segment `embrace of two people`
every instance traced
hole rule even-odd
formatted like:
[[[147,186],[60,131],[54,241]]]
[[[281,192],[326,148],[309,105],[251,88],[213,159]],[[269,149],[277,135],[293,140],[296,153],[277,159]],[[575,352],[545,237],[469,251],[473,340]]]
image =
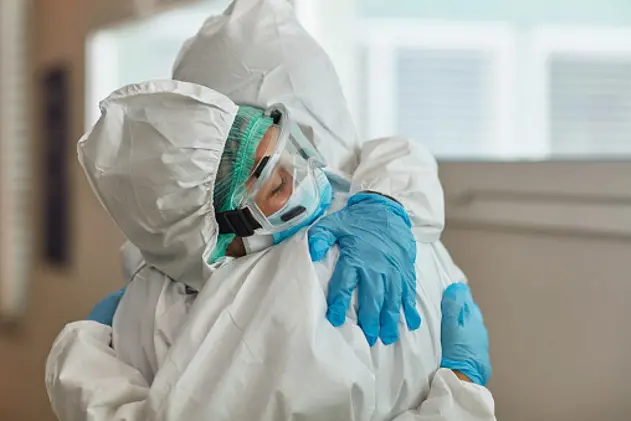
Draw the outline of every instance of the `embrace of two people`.
[[[120,88],[101,103],[101,118],[78,144],[79,159],[98,199],[129,241],[123,249],[127,287],[101,301],[85,320],[68,324],[56,339],[47,362],[46,384],[53,409],[61,421],[214,420],[494,420],[494,401],[486,386],[491,372],[487,331],[464,277],[439,240],[444,224],[444,203],[435,160],[418,142],[398,137],[359,142],[331,60],[298,22],[287,0],[235,0],[223,15],[209,18],[195,37],[185,43],[174,67],[173,80],[144,82]]]

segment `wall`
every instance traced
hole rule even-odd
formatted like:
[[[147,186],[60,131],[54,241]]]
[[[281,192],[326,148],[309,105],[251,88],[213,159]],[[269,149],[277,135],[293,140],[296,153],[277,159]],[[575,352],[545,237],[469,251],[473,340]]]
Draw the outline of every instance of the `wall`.
[[[631,402],[628,397],[628,380],[631,376],[628,351],[631,347],[631,331],[627,325],[631,312],[627,302],[630,295],[631,247],[631,187],[622,181],[631,177],[631,163],[619,162],[473,163],[442,163],[441,174],[447,201],[447,229],[444,240],[454,259],[465,271],[484,314],[490,336],[494,374],[490,386],[496,398],[498,418],[513,421],[545,420],[564,421],[583,421],[594,420],[621,421],[631,419]]]
[[[626,322],[631,319],[631,312],[627,303],[631,290],[628,274],[630,270],[631,242],[624,242],[533,234],[479,231],[474,229],[449,229],[445,236],[445,241],[455,260],[466,271],[485,316],[491,339],[491,349],[494,373],[490,387],[496,399],[498,419],[517,421],[543,420],[556,421],[583,421],[594,420],[621,421],[631,419],[631,402],[628,397],[628,379],[631,374],[628,358],[631,338]]]
[[[71,70],[71,135],[69,147],[71,206],[71,264],[63,269],[52,268],[42,261],[40,250],[36,250],[36,259],[26,316],[21,326],[12,332],[0,331],[0,420],[39,421],[54,421],[44,386],[44,372],[45,360],[53,340],[65,323],[84,317],[98,300],[121,286],[120,265],[117,250],[123,240],[114,225],[103,212],[89,188],[76,159],[76,142],[83,132],[84,64],[84,41],[88,28],[107,23],[132,14],[131,6],[133,2],[126,0],[32,0],[30,13],[32,22],[31,43],[33,74],[33,122],[34,133],[33,146],[34,178],[41,180],[42,147],[37,120],[41,105],[37,96],[38,77],[47,64],[65,63]],[[34,209],[35,245],[41,244],[41,187],[37,184],[32,199]]]

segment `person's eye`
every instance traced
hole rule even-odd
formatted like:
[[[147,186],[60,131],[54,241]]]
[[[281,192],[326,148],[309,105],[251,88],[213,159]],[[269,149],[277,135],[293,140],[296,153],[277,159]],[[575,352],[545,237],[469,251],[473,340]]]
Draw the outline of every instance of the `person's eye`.
[[[277,186],[272,190],[272,195],[276,195],[278,194],[283,190],[287,183],[287,178],[285,174],[280,174],[278,178],[279,178]]]

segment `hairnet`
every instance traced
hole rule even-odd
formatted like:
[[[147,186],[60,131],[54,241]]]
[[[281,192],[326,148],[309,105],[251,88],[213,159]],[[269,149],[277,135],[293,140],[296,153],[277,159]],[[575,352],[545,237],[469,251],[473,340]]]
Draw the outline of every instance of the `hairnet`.
[[[217,173],[214,190],[213,204],[216,212],[222,212],[236,209],[243,198],[238,195],[245,191],[241,187],[245,184],[254,168],[255,158],[257,147],[267,131],[273,125],[273,119],[264,115],[264,111],[260,109],[246,106],[241,106],[238,110],[227,140]],[[212,251],[209,263],[213,263],[219,258],[224,256],[227,248],[234,238],[235,234],[220,234],[218,238],[216,248]]]

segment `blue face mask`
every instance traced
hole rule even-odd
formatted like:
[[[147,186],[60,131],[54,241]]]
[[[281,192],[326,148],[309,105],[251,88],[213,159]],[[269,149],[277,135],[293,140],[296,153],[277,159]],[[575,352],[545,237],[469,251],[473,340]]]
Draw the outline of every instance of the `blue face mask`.
[[[303,222],[288,229],[273,234],[273,243],[277,244],[292,236],[303,228],[310,225],[324,214],[331,204],[333,199],[333,189],[325,173],[321,170],[316,170],[316,182],[319,193],[319,203],[317,205],[309,218],[306,218]],[[298,198],[304,205],[305,197]],[[312,197],[311,200],[318,200],[316,197]]]

